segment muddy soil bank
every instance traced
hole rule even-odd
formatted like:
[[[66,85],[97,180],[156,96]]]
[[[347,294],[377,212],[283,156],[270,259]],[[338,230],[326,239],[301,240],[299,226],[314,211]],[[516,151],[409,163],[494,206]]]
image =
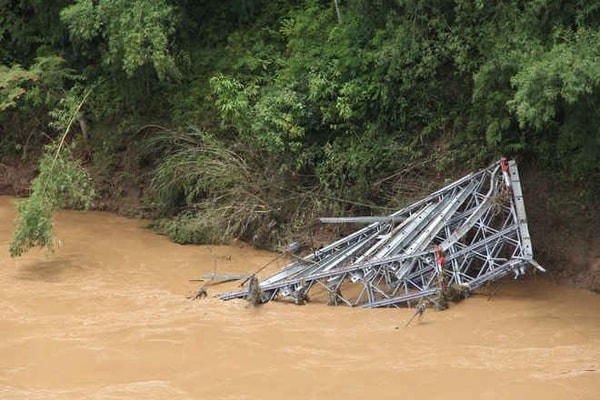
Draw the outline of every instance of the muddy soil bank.
[[[600,201],[593,199],[580,200],[576,194],[582,190],[575,185],[559,184],[548,172],[534,166],[525,166],[521,168],[522,182],[529,224],[534,250],[534,255],[538,261],[548,267],[547,277],[555,282],[575,287],[588,289],[600,293],[600,227]]]
[[[559,185],[550,172],[532,164],[526,164],[520,167],[530,230],[533,241],[535,258],[542,264],[549,267],[549,273],[544,277],[558,283],[600,292],[600,232],[597,228],[600,224],[600,201],[579,201],[576,194],[580,189],[575,185]],[[144,214],[139,205],[145,189],[133,180],[110,179],[97,177],[94,182],[102,182],[103,187],[96,191],[102,195],[95,202],[94,208],[98,210],[109,211],[128,216]],[[0,195],[27,196],[29,189],[29,183],[35,175],[36,169],[32,163],[15,162],[0,164]],[[332,231],[327,231],[326,237],[320,238],[323,242],[333,241]]]

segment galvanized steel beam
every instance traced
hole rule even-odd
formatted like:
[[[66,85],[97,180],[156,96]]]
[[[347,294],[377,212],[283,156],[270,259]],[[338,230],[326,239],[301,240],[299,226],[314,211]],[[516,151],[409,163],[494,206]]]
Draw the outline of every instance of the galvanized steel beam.
[[[516,163],[502,159],[479,172],[467,175],[424,198],[388,216],[379,217],[329,218],[325,222],[371,222],[368,226],[284,267],[281,271],[259,283],[264,302],[286,297],[298,303],[304,302],[311,291],[317,287],[329,294],[329,303],[363,307],[410,306],[423,301],[439,303],[451,286],[473,291],[487,283],[513,273],[515,278],[525,273],[529,266],[544,270],[533,258],[532,244],[529,235],[522,191]],[[223,300],[246,297],[247,290],[220,295]]]

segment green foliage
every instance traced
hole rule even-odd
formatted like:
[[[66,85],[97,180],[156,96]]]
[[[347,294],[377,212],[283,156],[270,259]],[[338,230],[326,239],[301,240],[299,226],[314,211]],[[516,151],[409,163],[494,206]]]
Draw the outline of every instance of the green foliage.
[[[71,158],[69,150],[64,147],[60,149],[58,144],[54,143],[45,147],[39,166],[40,172],[38,176],[32,183],[31,196],[26,199],[19,200],[18,209],[17,227],[14,233],[9,248],[11,256],[16,257],[36,246],[52,248],[52,230],[53,226],[52,212],[59,208],[89,208],[94,194],[90,177],[80,164]]]
[[[66,45],[64,40],[65,34],[64,27],[60,22],[59,11],[68,4],[70,0],[56,0],[52,1],[38,0],[25,0],[13,1],[3,0],[0,4],[0,64],[9,65],[15,64],[28,65],[32,64],[35,58],[48,55],[48,51],[55,54],[64,54],[50,50],[60,48]]]
[[[52,232],[54,224],[52,218],[52,207],[49,202],[35,196],[25,200],[19,200],[17,204],[18,222],[18,226],[14,233],[9,248],[11,257],[19,257],[32,248],[37,247],[53,248],[53,240]]]
[[[72,71],[64,67],[64,59],[57,56],[37,57],[35,61],[28,69],[24,69],[21,65],[15,64],[9,67],[0,64],[0,112],[4,111],[10,108],[19,106],[19,101],[25,102],[35,106],[53,106],[60,98],[66,81],[73,80],[77,78]]]
[[[152,224],[152,228],[165,233],[174,242],[180,244],[213,244],[226,243],[229,238],[224,237],[223,229],[218,226],[216,221],[211,221],[208,215],[202,216],[194,212],[183,212],[172,218],[164,218]]]
[[[23,158],[27,155],[27,151],[31,148],[41,147],[41,143],[46,142],[48,136],[52,137],[57,131],[47,130],[48,124],[52,119],[48,112],[52,113],[56,107],[60,108],[62,103],[69,95],[68,87],[80,78],[75,72],[66,66],[63,58],[53,55],[37,57],[27,69],[16,63],[10,67],[0,65],[0,148],[8,160],[10,156],[21,154]]]
[[[217,74],[210,79],[215,103],[225,125],[227,134],[234,132],[239,139],[270,162],[279,165],[279,171],[308,172],[316,177],[324,194],[332,197],[349,196],[357,200],[367,200],[370,196],[368,182],[392,173],[394,169],[413,161],[422,154],[423,138],[434,130],[430,127],[439,125],[441,110],[428,104],[435,104],[439,90],[434,84],[438,66],[444,62],[444,56],[435,54],[431,43],[410,25],[394,25],[405,20],[403,15],[384,12],[385,6],[378,6],[385,17],[379,22],[380,15],[373,16],[374,20],[365,23],[363,9],[346,9],[343,24],[339,24],[333,8],[314,1],[305,1],[302,7],[289,10],[280,21],[279,33],[259,29],[251,36],[231,35],[228,48],[240,62],[230,67],[230,74]],[[419,69],[402,68],[416,63]],[[268,46],[263,40],[267,34],[271,39]],[[250,55],[240,49],[252,47]],[[423,103],[426,107],[415,107],[415,103]],[[407,51],[407,45],[412,46],[412,51]]]
[[[563,168],[571,168],[577,174],[588,174],[597,169],[600,162],[600,130],[597,123],[600,119],[600,113],[595,103],[600,92],[600,66],[597,61],[600,56],[600,35],[596,30],[580,29],[575,32],[570,31],[556,32],[556,42],[548,49],[543,48],[531,57],[518,73],[513,76],[512,82],[516,90],[513,97],[507,104],[515,113],[521,128],[530,128],[543,135],[544,131],[556,132],[556,141],[552,146],[547,139],[538,141],[545,154],[541,155],[547,160],[563,160]]]
[[[156,196],[160,203],[160,207],[167,210],[178,206],[191,207],[206,194],[211,192],[221,194],[226,191],[239,186],[250,178],[247,166],[241,158],[205,133],[195,131],[187,133],[166,132],[151,139],[150,143],[153,151],[157,148],[169,147],[169,154],[164,157],[153,179],[152,186]]]
[[[292,145],[302,139],[304,135],[304,129],[297,119],[302,116],[303,105],[299,100],[296,92],[290,89],[265,87],[265,91],[259,94],[256,85],[249,84],[245,85],[233,78],[219,74],[211,78],[210,82],[215,96],[215,103],[223,118],[224,122],[237,130],[239,137],[243,142],[259,151],[265,151],[274,154],[280,154],[285,151],[286,145]]]
[[[127,73],[130,77],[146,64],[152,65],[160,80],[179,76],[179,72],[171,55],[169,38],[175,31],[175,21],[173,9],[165,0],[138,0],[134,1],[114,0],[102,0],[95,2],[88,0],[79,0],[61,11],[61,19],[68,26],[71,39],[76,45],[86,45],[90,42],[97,45],[96,39],[101,38],[105,41],[101,54],[103,62],[109,66],[113,65],[117,66]]]
[[[215,103],[221,114],[224,121],[233,126],[243,133],[248,130],[251,119],[250,99],[255,93],[252,87],[247,88],[240,82],[234,78],[227,77],[219,73],[214,76],[210,79],[210,83],[212,90],[215,95]]]
[[[20,65],[16,64],[9,68],[5,66],[0,66],[0,112],[16,105],[16,101],[26,93],[26,91],[23,87],[26,83],[37,80],[38,76],[35,72],[24,70]]]
[[[84,97],[82,87],[76,85],[60,99],[55,107],[48,113],[51,119],[49,126],[55,130],[64,132],[69,128],[73,121],[74,117],[79,112],[80,102],[83,97]]]
[[[149,151],[166,153],[157,168],[151,184],[152,198],[156,200],[155,206],[162,215],[167,215],[174,210],[180,210],[181,214],[163,221],[159,226],[179,242],[203,241],[209,238],[220,241],[233,237],[251,237],[253,231],[268,223],[274,208],[261,197],[270,182],[261,176],[259,171],[253,171],[242,157],[209,135],[198,131],[192,131],[187,133],[165,132],[152,138],[148,144]]]
[[[541,129],[554,120],[560,110],[561,104],[570,106],[592,95],[597,89],[600,83],[600,66],[597,61],[600,54],[600,32],[581,29],[577,32],[565,32],[560,34],[559,41],[548,50],[541,49],[535,54],[530,54],[530,59],[517,74],[513,75],[512,82],[517,89],[512,100],[507,103],[515,112],[522,127],[530,126],[536,129]]]
[[[479,166],[502,155],[538,160],[577,180],[600,172],[599,92],[600,5],[539,0],[498,2],[422,0],[338,2],[341,19],[333,2],[313,0],[228,0],[220,2],[116,0],[49,2],[28,0],[12,2],[1,17],[0,80],[0,117],[1,149],[24,148],[24,136],[43,131],[51,120],[49,137],[66,127],[82,93],[92,85],[95,89],[80,117],[90,125],[91,160],[106,183],[119,174],[121,151],[134,147],[141,137],[150,148],[145,161],[156,168],[148,200],[164,219],[160,226],[179,242],[215,240],[233,236],[253,236],[265,226],[290,224],[308,220],[314,211],[367,212],[371,206],[409,197],[425,186],[429,172],[454,167],[462,170]],[[202,132],[158,134],[141,126],[200,126]],[[297,199],[298,191],[308,191],[313,208]],[[42,21],[45,11],[52,26]]]

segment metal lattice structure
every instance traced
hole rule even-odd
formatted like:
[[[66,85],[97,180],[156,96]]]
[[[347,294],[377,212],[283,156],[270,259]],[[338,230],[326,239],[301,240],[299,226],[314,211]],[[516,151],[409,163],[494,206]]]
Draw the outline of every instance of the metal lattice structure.
[[[308,297],[309,292],[324,291],[329,297],[329,303],[363,307],[410,306],[423,301],[439,303],[450,290],[468,293],[512,273],[516,278],[525,273],[529,266],[545,271],[534,259],[516,162],[502,159],[483,170],[468,175],[452,183],[421,200],[386,217],[363,219],[375,222],[303,258],[299,258],[278,272],[259,283],[263,303],[279,298],[290,298],[297,303],[303,303]],[[220,295],[223,300],[247,297],[248,290]]]

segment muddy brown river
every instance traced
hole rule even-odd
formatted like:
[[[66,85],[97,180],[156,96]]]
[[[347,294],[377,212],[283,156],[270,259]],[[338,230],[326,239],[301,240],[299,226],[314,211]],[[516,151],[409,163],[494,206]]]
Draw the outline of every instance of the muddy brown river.
[[[600,399],[600,295],[554,285],[537,278],[503,284],[491,301],[479,294],[443,312],[427,311],[421,321],[403,327],[414,312],[404,309],[367,310],[326,306],[315,302],[302,306],[274,302],[255,308],[240,300],[225,302],[209,297],[236,285],[210,290],[208,298],[197,302],[186,299],[200,285],[189,281],[213,270],[215,262],[219,273],[242,273],[256,270],[274,257],[272,253],[258,251],[242,244],[214,247],[180,246],[143,228],[145,223],[99,212],[59,212],[56,219],[56,235],[63,245],[53,253],[36,250],[17,260],[9,258],[8,247],[15,215],[14,198],[0,196],[0,399],[414,399]]]

